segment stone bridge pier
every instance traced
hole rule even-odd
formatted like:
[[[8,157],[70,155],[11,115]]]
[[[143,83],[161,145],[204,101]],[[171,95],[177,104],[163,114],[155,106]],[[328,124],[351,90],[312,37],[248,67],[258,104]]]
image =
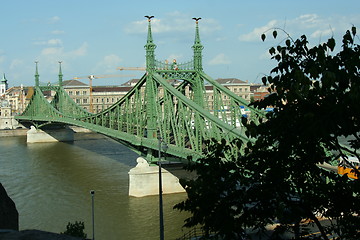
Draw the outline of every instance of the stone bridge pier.
[[[140,197],[155,195],[159,194],[159,166],[150,166],[144,158],[140,157],[137,160],[137,165],[129,171],[129,196]],[[162,190],[163,194],[180,193],[185,191],[179,182],[179,179],[169,171],[163,168],[161,169],[162,183]]]
[[[59,142],[57,141],[63,142],[70,141],[74,141],[74,131],[70,128],[67,126],[59,128],[47,128],[43,130],[42,129],[38,129],[34,126],[31,126],[29,131],[27,133],[27,143],[33,143],[54,142]]]

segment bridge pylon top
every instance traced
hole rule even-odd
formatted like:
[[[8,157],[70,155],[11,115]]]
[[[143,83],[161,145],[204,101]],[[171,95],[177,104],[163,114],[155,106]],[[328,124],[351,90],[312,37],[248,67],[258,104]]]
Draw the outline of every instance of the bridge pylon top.
[[[59,61],[59,73],[58,78],[59,76],[58,80],[58,84],[61,88],[63,79],[62,68],[61,67],[62,61]]]
[[[151,19],[155,17],[153,16],[143,16],[147,18],[148,18],[148,29],[147,42],[145,46],[144,47],[146,50],[146,65],[147,71],[152,70],[154,70],[155,66],[155,50],[156,46],[153,42],[151,27]]]
[[[35,61],[36,68],[35,71],[35,76],[34,74],[35,78],[35,86],[39,86],[39,80],[38,65],[38,61]]]
[[[195,34],[195,38],[194,45],[192,46],[194,53],[194,69],[197,70],[201,71],[203,70],[202,65],[202,51],[204,47],[203,46],[201,43],[200,39],[199,28],[198,23],[201,18],[195,18],[194,16],[193,20],[195,20],[196,24]]]
[[[152,32],[151,23],[153,16],[146,15],[145,17],[148,19],[148,24],[147,41],[144,47],[146,51],[146,68],[148,72],[153,70],[160,69],[166,69],[170,70],[168,64],[166,60],[165,63],[155,60],[155,53],[156,45],[153,39]],[[193,21],[194,19],[196,24],[195,31],[195,38],[194,43],[192,47],[193,51],[193,61],[183,64],[178,65],[174,59],[174,64],[179,67],[171,68],[173,71],[177,70],[181,70],[180,65],[184,65],[182,67],[188,70],[203,71],[202,62],[202,51],[204,47],[201,43],[200,38],[199,27],[199,23],[200,17],[196,18],[194,16]]]

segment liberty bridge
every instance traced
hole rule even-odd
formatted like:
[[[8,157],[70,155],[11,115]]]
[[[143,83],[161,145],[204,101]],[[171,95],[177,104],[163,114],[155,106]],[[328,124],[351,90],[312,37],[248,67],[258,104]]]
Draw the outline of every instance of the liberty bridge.
[[[175,162],[194,161],[204,156],[205,152],[204,140],[215,139],[219,141],[223,139],[228,142],[238,138],[246,142],[250,139],[246,137],[242,119],[241,106],[246,106],[251,112],[249,118],[255,119],[264,118],[265,114],[261,111],[250,106],[248,102],[235,94],[217,82],[204,72],[202,64],[202,56],[203,46],[200,41],[199,24],[199,18],[195,18],[195,40],[192,46],[193,57],[190,61],[183,63],[158,61],[155,56],[156,45],[153,40],[151,24],[152,17],[146,16],[148,20],[147,40],[144,47],[146,52],[146,66],[145,73],[138,82],[125,96],[108,108],[98,113],[91,113],[76,104],[68,95],[62,86],[63,76],[60,62],[58,84],[41,86],[40,83],[37,62],[36,64],[34,93],[28,105],[22,114],[14,118],[24,125],[32,128],[28,133],[28,142],[32,142],[39,131],[52,134],[54,127],[71,125],[85,128],[112,138],[139,154],[142,160],[138,161],[138,165],[147,167],[158,162],[161,143],[166,143],[166,149],[163,153],[167,160]],[[204,82],[213,86],[213,100],[206,99]],[[54,98],[50,102],[43,96],[45,91],[55,92]],[[182,82],[176,87],[169,83],[175,79]],[[132,184],[130,172],[130,189]],[[61,141],[61,137],[57,138]]]

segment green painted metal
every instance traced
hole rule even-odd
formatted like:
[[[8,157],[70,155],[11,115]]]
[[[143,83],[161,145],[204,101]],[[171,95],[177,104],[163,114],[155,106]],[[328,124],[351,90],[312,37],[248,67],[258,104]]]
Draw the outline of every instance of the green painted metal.
[[[242,115],[240,109],[242,105],[250,109],[252,118],[261,118],[265,116],[263,112],[248,106],[249,103],[215,81],[203,71],[202,62],[202,53],[203,47],[200,41],[199,26],[198,18],[196,20],[195,40],[193,47],[193,59],[185,63],[171,63],[155,60],[155,52],[156,46],[153,40],[151,29],[151,17],[147,16],[148,20],[148,28],[147,41],[144,47],[146,52],[146,72],[139,81],[123,98],[107,109],[97,114],[88,113],[73,101],[62,88],[62,77],[61,62],[59,69],[59,86],[39,86],[39,75],[36,63],[35,80],[36,84],[34,94],[31,101],[22,115],[16,117],[16,119],[23,122],[27,121],[39,126],[46,124],[54,124],[59,123],[80,126],[111,137],[117,140],[143,156],[150,162],[156,161],[158,148],[158,138],[161,137],[168,146],[165,155],[168,160],[183,160],[189,157],[195,160],[204,155],[204,140],[212,138],[229,141],[239,137],[245,142],[249,141],[244,132],[244,128],[241,124]],[[46,90],[51,90],[57,93],[49,104],[41,92]],[[206,99],[205,81],[211,85],[214,93],[213,99]],[[176,88],[168,82],[175,79],[182,82]]]

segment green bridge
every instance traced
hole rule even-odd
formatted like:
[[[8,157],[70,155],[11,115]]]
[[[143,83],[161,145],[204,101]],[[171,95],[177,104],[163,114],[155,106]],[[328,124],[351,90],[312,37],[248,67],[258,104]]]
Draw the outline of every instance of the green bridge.
[[[200,40],[198,19],[196,19],[195,38],[193,46],[193,59],[185,63],[171,63],[158,61],[155,57],[156,46],[153,40],[151,28],[151,17],[147,17],[148,21],[147,41],[145,45],[146,55],[146,72],[132,89],[123,98],[107,109],[97,114],[88,112],[79,106],[67,95],[62,86],[62,71],[60,62],[58,85],[40,86],[37,63],[36,66],[34,93],[30,102],[24,112],[20,115],[15,117],[18,121],[27,126],[32,125],[39,129],[54,125],[72,125],[82,127],[108,136],[120,142],[139,154],[149,162],[157,161],[159,145],[159,138],[168,145],[166,152],[167,160],[174,161],[180,161],[186,159],[190,156],[195,160],[204,155],[204,140],[212,138],[230,140],[240,138],[247,141],[242,124],[242,115],[240,106],[246,106],[251,112],[249,118],[265,117],[262,112],[249,106],[248,102],[221,85],[205,73],[202,66],[202,56],[203,46]],[[206,99],[205,83],[212,85],[213,99]],[[43,91],[49,91],[56,92],[53,99],[50,103],[44,96]],[[170,82],[175,79],[181,81],[179,85],[175,87]]]

